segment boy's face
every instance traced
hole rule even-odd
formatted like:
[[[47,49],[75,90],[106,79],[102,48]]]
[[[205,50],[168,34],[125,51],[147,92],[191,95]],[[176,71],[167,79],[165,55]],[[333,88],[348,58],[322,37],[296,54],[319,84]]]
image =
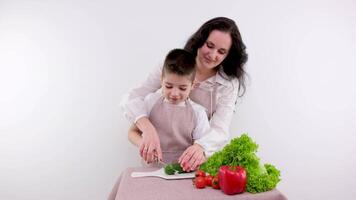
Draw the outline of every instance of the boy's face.
[[[186,100],[188,97],[192,88],[193,84],[190,76],[188,75],[184,76],[166,72],[163,76],[161,82],[163,95],[170,103],[174,104],[178,104]]]

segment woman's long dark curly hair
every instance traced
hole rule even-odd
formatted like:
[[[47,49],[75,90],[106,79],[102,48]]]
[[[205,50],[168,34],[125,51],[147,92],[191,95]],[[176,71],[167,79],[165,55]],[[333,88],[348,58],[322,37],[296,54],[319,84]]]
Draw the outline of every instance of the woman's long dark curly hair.
[[[230,77],[238,79],[239,85],[238,90],[241,98],[245,92],[246,88],[245,83],[245,79],[246,73],[244,69],[244,64],[248,61],[248,56],[246,52],[246,47],[243,42],[239,31],[237,26],[233,20],[225,17],[218,17],[210,20],[206,22],[190,37],[185,46],[184,49],[191,52],[196,56],[199,48],[203,46],[210,34],[213,30],[217,30],[230,33],[232,41],[232,44],[227,56],[222,62],[221,65],[223,67],[223,71]]]

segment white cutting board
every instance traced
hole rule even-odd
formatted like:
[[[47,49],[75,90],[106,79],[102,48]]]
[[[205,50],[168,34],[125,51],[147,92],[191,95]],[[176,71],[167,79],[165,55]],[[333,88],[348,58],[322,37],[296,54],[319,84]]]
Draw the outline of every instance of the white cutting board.
[[[133,172],[131,173],[131,177],[135,178],[142,177],[159,177],[161,178],[170,180],[171,179],[183,179],[194,178],[195,176],[195,172],[185,173],[171,175],[167,175],[164,171],[164,168],[162,168],[155,171],[147,172]]]

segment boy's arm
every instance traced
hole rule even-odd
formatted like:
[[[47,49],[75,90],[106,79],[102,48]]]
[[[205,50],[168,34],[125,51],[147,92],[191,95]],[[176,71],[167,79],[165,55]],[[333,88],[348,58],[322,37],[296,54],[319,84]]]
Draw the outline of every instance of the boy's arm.
[[[140,147],[140,145],[142,141],[142,133],[134,123],[129,129],[128,134],[128,138],[131,143],[138,147]]]

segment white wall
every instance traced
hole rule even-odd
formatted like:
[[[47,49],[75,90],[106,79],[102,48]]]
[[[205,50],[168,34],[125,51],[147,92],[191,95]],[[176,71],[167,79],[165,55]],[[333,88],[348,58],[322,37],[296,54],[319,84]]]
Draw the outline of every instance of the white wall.
[[[170,49],[183,46],[188,37],[205,21],[216,16],[227,16],[236,20],[248,49],[249,59],[246,69],[250,76],[246,95],[241,100],[231,126],[232,137],[247,131],[260,145],[259,154],[263,161],[275,164],[282,172],[282,181],[277,187],[290,199],[350,199],[356,195],[355,170],[356,158],[354,147],[356,140],[356,78],[356,62],[353,55],[356,50],[356,2],[349,0],[260,1],[134,1],[43,1],[0,1],[0,200],[74,199],[105,199],[121,170],[129,166],[139,166],[137,151],[126,139],[128,124],[118,107],[121,95],[140,83],[153,68],[161,63],[164,56]]]

